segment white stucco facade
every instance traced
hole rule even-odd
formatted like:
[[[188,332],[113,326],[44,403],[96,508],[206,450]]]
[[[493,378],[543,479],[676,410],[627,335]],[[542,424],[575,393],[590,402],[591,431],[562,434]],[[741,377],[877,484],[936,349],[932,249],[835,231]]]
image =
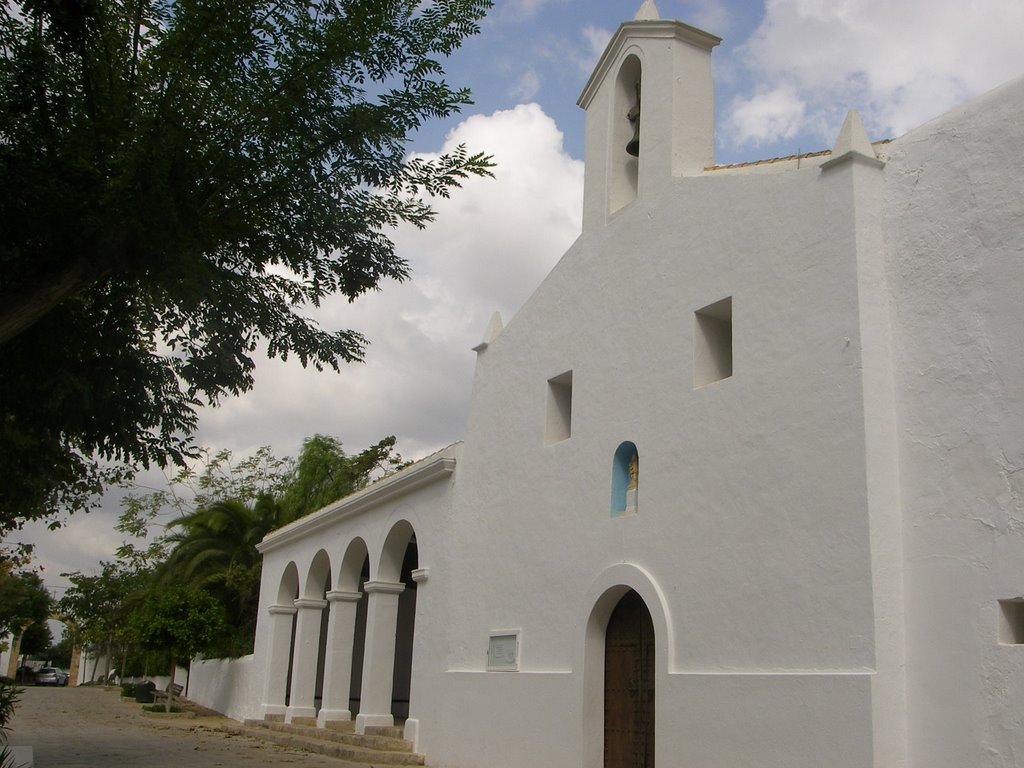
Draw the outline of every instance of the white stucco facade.
[[[400,723],[431,765],[458,768],[606,766],[606,630],[625,593],[639,594],[653,629],[652,765],[791,768],[1012,766],[1024,760],[1024,549],[1024,80],[1016,81],[892,141],[872,145],[852,112],[832,152],[756,165],[714,167],[710,56],[719,39],[676,22],[658,20],[647,2],[639,18],[620,27],[580,98],[587,115],[584,232],[507,327],[492,326],[480,347],[465,440],[266,538],[257,645],[240,681],[221,665],[215,671],[231,684],[203,687],[203,668],[193,669],[193,687],[234,717],[356,721],[357,730]],[[638,159],[624,153],[638,81],[642,82]],[[501,636],[505,656],[488,660],[491,636]]]

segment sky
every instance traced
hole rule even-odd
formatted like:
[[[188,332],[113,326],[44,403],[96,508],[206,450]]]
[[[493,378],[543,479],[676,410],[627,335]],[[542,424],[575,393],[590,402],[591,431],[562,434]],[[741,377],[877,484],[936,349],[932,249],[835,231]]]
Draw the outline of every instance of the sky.
[[[202,412],[197,444],[242,455],[269,444],[278,456],[296,455],[303,438],[318,433],[334,435],[353,453],[393,433],[405,458],[419,458],[462,437],[473,378],[475,352],[494,311],[507,323],[581,231],[584,114],[575,103],[616,26],[636,15],[641,0],[497,0],[479,35],[467,41],[445,66],[450,83],[471,87],[475,103],[458,118],[425,126],[411,141],[410,152],[431,156],[462,143],[495,156],[495,179],[471,179],[448,200],[437,201],[438,220],[425,231],[401,228],[393,232],[397,248],[412,266],[412,279],[403,284],[391,283],[351,304],[343,300],[327,301],[315,315],[324,327],[356,329],[370,339],[365,363],[344,367],[341,373],[306,371],[296,362],[259,361],[253,391]],[[1024,1],[1004,0],[908,0],[655,0],[661,18],[680,20],[724,38],[712,55],[716,90],[716,162],[724,164],[830,149],[848,108],[858,108],[872,140],[894,137],[1024,72]],[[36,543],[36,564],[58,597],[67,583],[62,571],[96,572],[100,559],[110,560],[122,537],[112,529],[119,507],[114,493],[95,512],[71,516],[58,531],[27,525],[20,540]],[[140,483],[156,488],[164,481],[158,472],[142,474]]]

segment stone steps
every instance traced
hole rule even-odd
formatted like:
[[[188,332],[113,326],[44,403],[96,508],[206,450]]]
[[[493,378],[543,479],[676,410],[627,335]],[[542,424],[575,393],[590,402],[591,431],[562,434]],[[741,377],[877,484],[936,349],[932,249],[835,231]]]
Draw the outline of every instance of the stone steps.
[[[283,746],[338,758],[354,766],[414,766],[425,765],[424,756],[413,752],[411,743],[401,739],[401,728],[370,728],[366,734],[356,734],[351,723],[338,723],[324,729],[309,725],[289,724],[277,721],[249,720],[242,724],[223,725],[222,730],[232,734],[251,737]]]

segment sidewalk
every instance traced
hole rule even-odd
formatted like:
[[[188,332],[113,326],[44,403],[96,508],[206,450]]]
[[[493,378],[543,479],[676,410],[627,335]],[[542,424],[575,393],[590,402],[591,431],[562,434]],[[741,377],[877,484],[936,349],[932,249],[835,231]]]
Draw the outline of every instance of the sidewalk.
[[[287,764],[305,768],[343,768],[346,763],[329,757],[301,752],[240,736],[233,736],[212,730],[227,720],[217,717],[202,717],[191,719],[165,719],[143,716],[140,704],[121,702],[118,689],[105,690],[98,687],[68,688],[30,688],[25,688],[11,724],[10,746],[33,746],[36,768],[130,768],[135,765],[150,768],[197,768],[201,767],[238,768]]]

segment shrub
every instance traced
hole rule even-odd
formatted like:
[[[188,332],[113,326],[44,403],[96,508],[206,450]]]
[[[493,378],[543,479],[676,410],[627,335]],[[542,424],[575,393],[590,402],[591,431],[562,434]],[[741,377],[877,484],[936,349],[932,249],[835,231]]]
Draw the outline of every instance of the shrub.
[[[13,715],[15,707],[23,690],[8,682],[0,682],[0,768],[8,768],[13,765],[13,757],[7,749],[7,735],[9,728],[8,723]]]

